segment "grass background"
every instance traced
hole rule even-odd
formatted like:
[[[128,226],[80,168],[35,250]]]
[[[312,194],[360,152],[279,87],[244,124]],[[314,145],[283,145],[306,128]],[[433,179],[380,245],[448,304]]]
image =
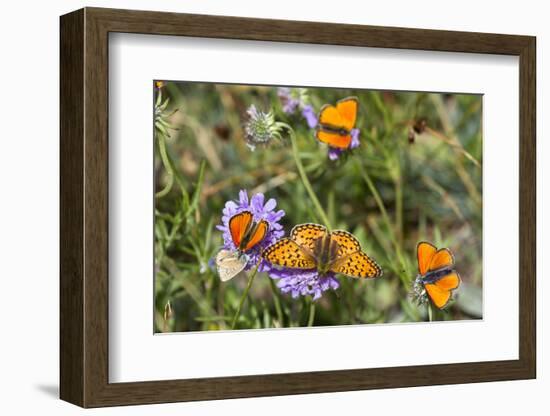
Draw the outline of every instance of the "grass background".
[[[155,332],[167,332],[229,329],[247,282],[246,276],[241,275],[226,283],[221,283],[211,260],[222,245],[221,233],[215,229],[226,201],[237,198],[239,189],[247,189],[250,196],[258,191],[275,200],[286,213],[282,221],[287,234],[295,224],[321,221],[299,178],[288,137],[252,151],[246,145],[243,127],[248,106],[253,104],[260,110],[273,112],[277,120],[288,123],[296,132],[301,159],[316,194],[327,213],[334,229],[349,230],[359,239],[364,250],[380,264],[384,271],[384,277],[370,281],[340,277],[341,288],[327,292],[315,304],[314,326],[351,324],[424,321],[428,319],[427,307],[417,305],[409,295],[417,273],[416,244],[425,239],[440,247],[449,247],[453,252],[463,285],[455,292],[455,300],[445,311],[434,311],[432,320],[479,319],[482,313],[482,170],[482,98],[478,95],[312,88],[307,91],[316,113],[324,105],[352,95],[358,97],[360,105],[356,127],[360,129],[361,146],[335,161],[328,160],[327,148],[316,141],[314,134],[300,114],[288,115],[283,112],[275,87],[176,82],[165,82],[155,111],[157,118],[163,120],[155,131],[155,164],[157,195],[155,203]],[[237,322],[237,328],[305,327],[310,319],[311,301],[304,298],[295,299],[279,292],[267,274],[257,274]],[[419,134],[411,127],[424,119],[427,127]]]

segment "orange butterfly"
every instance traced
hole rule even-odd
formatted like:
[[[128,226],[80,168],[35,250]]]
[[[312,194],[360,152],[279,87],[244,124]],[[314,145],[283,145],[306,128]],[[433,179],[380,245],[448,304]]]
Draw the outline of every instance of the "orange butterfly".
[[[316,131],[316,136],[318,140],[334,148],[345,149],[349,147],[352,140],[351,131],[354,127],[356,122],[359,100],[355,97],[347,97],[337,102],[336,106],[326,105],[321,108],[319,116],[319,124]]]
[[[322,225],[308,223],[295,226],[292,230],[289,238],[283,238],[266,248],[262,255],[267,260],[273,264],[289,268],[306,269],[316,269],[321,276],[330,272],[339,273],[350,277],[361,278],[374,278],[382,275],[382,270],[377,263],[363,252],[357,239],[347,231],[337,230],[330,232]]]
[[[253,221],[253,214],[248,211],[244,211],[233,216],[229,221],[229,227],[232,239],[235,246],[241,252],[247,252],[261,242],[268,233],[269,227],[267,221],[263,220],[257,222]]]
[[[268,223],[264,219],[256,223],[253,219],[253,214],[247,210],[233,216],[229,221],[229,228],[232,240],[237,250],[234,251],[222,249],[216,256],[216,264],[221,280],[225,282],[231,279],[241,272],[246,266],[248,259],[246,253],[262,241],[268,233],[269,227]]]
[[[417,247],[417,254],[419,275],[416,280],[423,284],[425,291],[435,306],[442,310],[447,305],[452,295],[452,291],[458,288],[460,284],[460,277],[454,268],[454,257],[450,250],[446,248],[438,249],[433,245],[427,242],[420,242]]]

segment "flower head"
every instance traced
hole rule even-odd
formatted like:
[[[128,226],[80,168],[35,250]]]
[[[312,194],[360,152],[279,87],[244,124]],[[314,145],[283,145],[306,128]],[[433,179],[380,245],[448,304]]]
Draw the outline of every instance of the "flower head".
[[[156,98],[154,108],[154,119],[155,131],[157,134],[161,134],[166,137],[170,137],[169,130],[179,130],[176,126],[170,123],[171,116],[177,112],[179,108],[176,108],[170,111],[168,110],[168,106],[170,102],[170,98],[164,98],[162,89],[165,85],[164,81],[155,81],[156,94]]]
[[[428,303],[428,298],[421,275],[418,275],[414,281],[412,286],[412,290],[410,294],[411,298],[419,305],[422,305]]]
[[[255,265],[261,260],[259,271],[266,271],[270,269],[269,263],[268,263],[260,257],[261,252],[268,246],[284,236],[283,226],[278,223],[285,214],[283,210],[275,210],[277,204],[276,200],[272,198],[266,201],[264,194],[260,193],[255,194],[249,199],[246,190],[240,190],[238,201],[227,201],[223,210],[222,220],[222,224],[215,227],[223,233],[224,244],[223,248],[227,250],[235,250],[239,249],[234,244],[229,227],[229,220],[235,215],[244,211],[252,212],[254,221],[264,220],[269,224],[269,229],[263,240],[255,246],[246,252],[248,261],[245,270],[249,269]]]
[[[311,105],[307,105],[302,108],[302,115],[305,119],[308,125],[312,129],[316,127],[318,123],[318,119],[316,114],[312,106]]]
[[[350,133],[351,137],[351,142],[347,149],[341,149],[337,148],[329,147],[328,154],[329,159],[333,161],[338,159],[345,151],[353,149],[359,147],[360,143],[359,137],[360,133],[359,129],[353,128]]]
[[[310,128],[315,128],[317,124],[317,116],[309,102],[308,90],[305,88],[297,88],[279,87],[277,93],[281,102],[283,111],[287,114],[294,114],[299,110]]]
[[[278,279],[277,285],[283,293],[290,293],[293,299],[302,296],[312,296],[314,301],[319,299],[325,291],[338,289],[340,283],[333,272],[329,272],[321,276],[316,269],[308,269],[272,268],[269,272],[270,277],[274,279]]]
[[[245,125],[245,130],[247,145],[253,151],[257,145],[265,145],[276,138],[281,139],[281,134],[282,128],[279,123],[276,122],[273,113],[260,111],[252,104],[247,110],[248,118]]]
[[[299,106],[301,102],[300,95],[296,93],[298,89],[293,89],[286,87],[279,87],[277,90],[277,94],[281,102],[283,111],[288,114],[294,113]]]

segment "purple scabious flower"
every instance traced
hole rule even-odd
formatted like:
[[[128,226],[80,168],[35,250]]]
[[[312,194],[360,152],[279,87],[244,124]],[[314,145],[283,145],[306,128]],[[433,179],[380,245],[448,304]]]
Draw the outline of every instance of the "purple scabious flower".
[[[310,105],[305,105],[302,109],[302,115],[305,119],[308,125],[312,129],[316,127],[318,123],[318,119],[316,114],[314,111],[313,107]]]
[[[306,121],[310,129],[311,128],[315,128],[317,124],[317,116],[309,102],[308,92],[306,88],[295,88],[281,87],[277,89],[277,94],[281,102],[283,111],[287,114],[294,114],[299,110],[302,116]]]
[[[258,271],[266,271],[270,270],[270,264],[260,257],[261,252],[268,246],[274,243],[284,235],[284,231],[282,225],[278,223],[285,214],[283,210],[275,210],[277,204],[276,200],[272,198],[266,201],[264,194],[260,193],[255,194],[249,199],[246,189],[239,192],[239,200],[235,201],[231,200],[226,202],[225,206],[222,212],[222,224],[215,227],[222,232],[224,243],[223,248],[227,250],[237,250],[230,233],[229,226],[229,220],[235,215],[244,211],[252,212],[254,221],[266,220],[269,225],[269,229],[267,234],[261,242],[246,252],[248,260],[245,270],[248,270],[254,266],[262,259]]]
[[[328,154],[329,159],[333,161],[338,159],[345,151],[353,149],[359,147],[360,143],[359,137],[360,133],[359,129],[355,128],[351,130],[351,141],[349,147],[346,149],[341,149],[337,148],[329,147]]]
[[[316,269],[309,269],[305,270],[301,269],[281,268],[272,268],[269,272],[270,277],[274,279],[278,279],[277,285],[283,293],[290,293],[293,299],[302,296],[312,296],[314,301],[319,299],[326,290],[335,290],[339,288],[339,282],[334,273],[329,272],[321,277]]]
[[[293,114],[300,105],[300,99],[292,94],[291,88],[285,87],[278,87],[277,94],[281,102],[283,111],[287,114]]]

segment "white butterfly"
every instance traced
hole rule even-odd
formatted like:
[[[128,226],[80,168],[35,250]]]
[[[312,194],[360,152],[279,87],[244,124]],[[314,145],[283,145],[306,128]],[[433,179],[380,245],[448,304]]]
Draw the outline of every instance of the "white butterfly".
[[[225,282],[230,280],[237,275],[244,269],[248,262],[248,258],[245,254],[234,251],[222,249],[216,256],[216,262],[218,273],[222,282]]]

